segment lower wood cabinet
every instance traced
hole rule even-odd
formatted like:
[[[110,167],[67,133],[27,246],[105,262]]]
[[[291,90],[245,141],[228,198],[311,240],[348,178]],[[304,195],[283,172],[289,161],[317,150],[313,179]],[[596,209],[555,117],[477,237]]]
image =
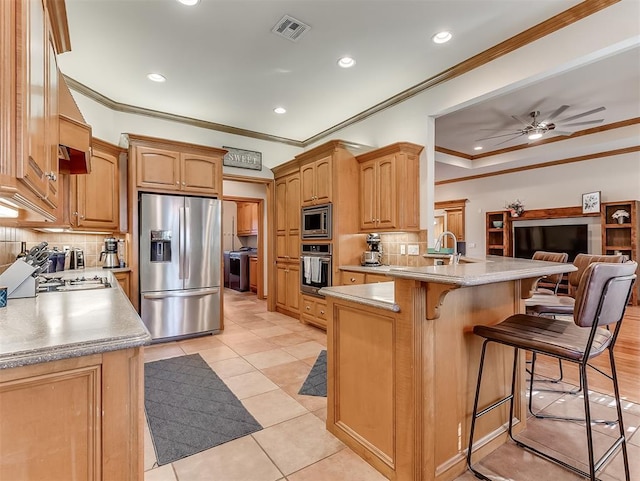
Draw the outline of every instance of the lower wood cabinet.
[[[276,281],[276,309],[290,316],[297,317],[299,313],[300,287],[300,268],[298,262],[277,262],[276,267],[277,274]]]
[[[327,329],[327,304],[324,298],[320,298],[306,295],[301,295],[301,309],[300,318],[301,322],[311,324],[325,330]]]
[[[342,271],[341,274],[341,285],[350,285],[371,283],[386,282],[392,281],[392,278],[382,274],[368,272]]]
[[[251,292],[257,292],[258,288],[258,260],[256,256],[251,256],[249,259],[249,287]]]
[[[123,291],[124,291],[128,298],[130,298],[130,272],[115,272],[114,275]]]
[[[0,480],[143,480],[143,432],[141,423],[143,403],[143,361],[141,347],[116,351],[8,369],[0,370],[0,411],[3,419],[0,425]]]

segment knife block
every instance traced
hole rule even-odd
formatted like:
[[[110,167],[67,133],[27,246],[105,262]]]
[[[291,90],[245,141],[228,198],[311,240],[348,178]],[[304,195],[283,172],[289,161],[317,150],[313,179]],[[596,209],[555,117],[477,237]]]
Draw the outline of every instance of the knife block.
[[[14,298],[35,297],[37,292],[37,280],[32,275],[37,268],[19,259],[16,261],[0,275],[0,286],[7,286],[8,299]]]

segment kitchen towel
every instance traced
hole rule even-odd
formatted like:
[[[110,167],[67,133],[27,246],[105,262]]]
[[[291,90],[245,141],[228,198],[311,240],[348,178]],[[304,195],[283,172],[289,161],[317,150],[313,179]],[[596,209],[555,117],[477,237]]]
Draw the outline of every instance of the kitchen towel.
[[[322,350],[298,393],[304,395],[320,396],[327,397],[327,350]]]
[[[302,257],[303,261],[303,266],[304,272],[305,284],[310,284],[311,280],[311,258],[308,256],[304,256]]]
[[[259,431],[263,428],[244,407],[238,399],[202,358],[199,353],[152,362],[145,364],[145,408],[159,466],[167,464],[237,438]]]
[[[310,257],[311,267],[311,283],[320,283],[322,279],[321,278],[321,261],[319,257]]]

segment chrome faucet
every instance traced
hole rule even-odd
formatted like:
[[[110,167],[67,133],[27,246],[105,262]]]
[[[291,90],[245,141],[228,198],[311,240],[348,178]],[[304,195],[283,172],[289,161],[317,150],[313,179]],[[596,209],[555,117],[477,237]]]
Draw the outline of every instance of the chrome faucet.
[[[440,234],[436,242],[435,249],[436,252],[439,252],[442,246],[443,240],[446,235],[452,236],[453,241],[453,253],[450,257],[450,264],[454,265],[458,265],[461,255],[457,251],[457,238],[452,232],[448,231],[444,231],[444,232]]]

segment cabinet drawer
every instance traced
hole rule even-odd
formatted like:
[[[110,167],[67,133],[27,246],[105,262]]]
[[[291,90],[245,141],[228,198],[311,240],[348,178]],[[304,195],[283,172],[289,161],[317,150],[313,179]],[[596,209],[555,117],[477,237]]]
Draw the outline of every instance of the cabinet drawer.
[[[377,274],[367,273],[366,276],[366,283],[371,283],[388,282],[393,280],[392,278],[382,274]]]
[[[365,282],[365,273],[355,272],[343,271],[341,275],[342,279],[341,285],[364,284]]]

